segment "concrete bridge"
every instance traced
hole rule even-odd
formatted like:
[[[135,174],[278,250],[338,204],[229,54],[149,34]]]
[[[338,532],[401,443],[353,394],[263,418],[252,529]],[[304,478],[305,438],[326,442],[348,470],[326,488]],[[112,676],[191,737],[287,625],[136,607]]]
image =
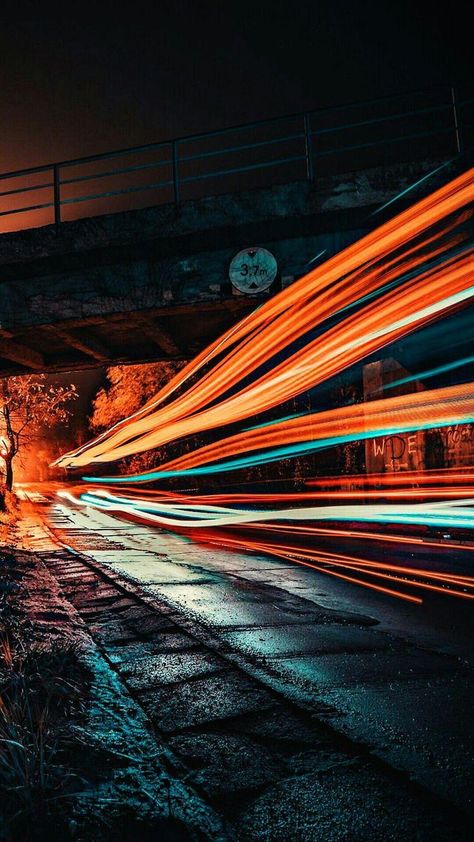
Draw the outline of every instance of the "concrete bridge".
[[[61,221],[71,199],[62,198],[58,187],[97,175],[83,175],[59,182],[55,164],[53,183],[19,188],[18,173],[4,176],[14,180],[15,190],[3,191],[2,195],[54,188],[55,223],[0,234],[0,375],[39,371],[71,370],[111,363],[190,357],[261,301],[384,220],[384,213],[371,214],[412,187],[384,212],[389,216],[447,179],[456,168],[456,161],[429,178],[425,177],[460,150],[458,135],[451,136],[449,150],[435,145],[403,161],[371,165],[377,158],[371,145],[367,156],[352,152],[353,169],[342,171],[314,155],[308,143],[307,122],[305,132],[296,136],[306,141],[304,154],[287,158],[302,160],[305,169],[282,184],[247,185],[240,170],[253,170],[251,165],[237,170],[237,189],[209,197],[185,197],[183,184],[174,183],[174,193],[169,202],[150,207],[116,211],[86,218]],[[276,259],[278,271],[272,286],[259,296],[238,293],[229,281],[229,265],[236,252],[258,246],[266,248]],[[25,206],[28,213],[50,205]],[[17,209],[2,212],[3,216],[18,213]],[[72,162],[61,165],[65,169],[76,164]]]

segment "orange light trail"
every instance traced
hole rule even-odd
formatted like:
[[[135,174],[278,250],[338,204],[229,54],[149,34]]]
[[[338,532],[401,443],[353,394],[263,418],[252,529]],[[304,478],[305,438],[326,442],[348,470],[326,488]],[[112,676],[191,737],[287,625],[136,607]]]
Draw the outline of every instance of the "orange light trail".
[[[258,450],[269,450],[299,443],[313,442],[308,449],[315,450],[319,441],[323,446],[341,436],[346,440],[353,440],[363,435],[373,437],[386,434],[386,429],[395,430],[418,429],[424,426],[437,426],[468,422],[474,419],[474,383],[454,386],[358,404],[292,418],[230,436],[163,464],[155,475],[157,479],[169,472],[184,472],[217,461]],[[155,477],[149,471],[134,476],[134,481],[146,481]],[[106,482],[112,478],[101,478],[101,482]],[[126,482],[125,476],[118,481]]]
[[[74,504],[88,505],[225,547],[279,557],[330,576],[418,605],[423,599],[409,589],[471,601],[474,597],[474,577],[396,561],[381,561],[311,547],[312,539],[382,542],[398,553],[397,544],[411,548],[441,547],[439,541],[413,534],[416,529],[474,530],[474,467],[393,473],[307,478],[303,492],[244,492],[198,493],[146,490],[134,492],[132,484],[215,474],[227,478],[227,472],[312,453],[324,448],[385,436],[474,423],[474,377],[469,382],[394,395],[338,407],[313,409],[277,419],[268,414],[358,365],[409,335],[474,303],[473,248],[465,229],[473,214],[469,206],[474,197],[474,170],[468,171],[317,267],[265,303],[205,349],[137,412],[57,461],[59,465],[77,468],[90,464],[109,463],[187,439],[187,451],[143,473],[84,477],[89,484],[60,494]],[[441,546],[465,553],[473,548],[450,540]],[[404,533],[352,527],[367,522]],[[215,438],[207,444],[192,437],[213,432]],[[432,376],[444,367],[430,368]],[[349,521],[349,529],[338,525]]]
[[[227,425],[270,409],[331,377],[377,350],[447,312],[472,297],[472,248],[425,269],[427,256],[417,238],[434,239],[427,231],[437,223],[446,226],[449,215],[464,213],[474,195],[472,169],[317,268],[269,301],[214,343],[185,368],[152,400],[139,411],[83,447],[61,458],[59,464],[78,466],[100,461],[114,461],[182,437]],[[303,349],[259,376],[258,368],[293,342],[331,317],[378,290],[381,294],[308,343]],[[182,394],[163,407],[164,402],[192,376],[214,360],[214,365]],[[258,373],[252,386],[239,391],[237,383],[253,373]],[[223,395],[230,389],[238,389],[230,398]],[[386,289],[387,281],[397,282],[394,288]],[[408,248],[409,258],[403,253]]]
[[[466,592],[453,589],[452,585],[459,585],[474,591],[474,577],[463,576],[442,572],[426,571],[420,568],[376,562],[351,556],[321,551],[299,550],[294,547],[244,539],[231,539],[220,534],[213,535],[211,533],[206,536],[198,536],[198,540],[232,547],[251,552],[261,552],[290,560],[324,573],[337,575],[354,583],[369,586],[366,580],[361,580],[332,571],[315,563],[315,561],[349,569],[368,575],[393,581],[409,586],[470,600],[474,600],[474,592]],[[422,599],[418,597],[371,584],[373,589],[414,602],[421,603]],[[443,587],[428,582],[417,582],[413,577],[432,579],[443,583],[448,587]],[[393,575],[396,571],[405,574],[405,578]]]

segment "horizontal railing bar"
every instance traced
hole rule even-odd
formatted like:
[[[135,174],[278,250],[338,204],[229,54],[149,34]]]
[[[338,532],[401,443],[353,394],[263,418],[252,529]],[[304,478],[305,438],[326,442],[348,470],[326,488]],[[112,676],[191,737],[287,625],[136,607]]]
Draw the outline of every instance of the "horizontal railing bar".
[[[166,161],[155,162],[128,167],[115,170],[80,176],[69,179],[60,179],[60,186],[92,180],[99,178],[113,176],[126,173],[155,168],[166,165],[172,165],[172,160],[164,160]]]
[[[304,116],[304,112],[296,112],[293,114],[270,118],[252,123],[242,124],[211,132],[195,135],[183,136],[179,138],[133,147],[125,148],[107,153],[100,153],[96,155],[62,161],[56,164],[48,164],[37,167],[0,174],[0,179],[5,179],[27,175],[52,169],[55,166],[63,168],[82,165],[125,155],[138,153],[168,146],[174,143],[181,143],[219,136],[219,135],[239,130],[251,129],[272,123]]]
[[[294,134],[285,136],[278,138],[230,147],[197,154],[195,155],[180,155],[179,160],[180,163],[186,161],[199,160],[220,155],[236,153],[269,145],[286,142],[297,139],[303,139],[305,136],[304,132]]]
[[[251,144],[243,144],[238,146],[225,148],[195,155],[183,156],[179,156],[179,163],[183,162],[208,158],[226,154],[236,153],[262,147],[304,138],[305,134],[301,132],[279,138],[256,142]],[[156,162],[108,171],[101,173],[89,174],[85,176],[80,176],[70,179],[61,179],[59,184],[66,185],[103,177],[114,176],[120,174],[154,168],[165,165],[171,165],[173,160],[166,160],[164,161]]]
[[[111,152],[107,152],[81,158],[68,160],[60,162],[56,165],[60,168],[63,168],[75,166],[79,166],[83,164],[120,157],[124,155],[134,154],[161,148],[172,145],[173,141],[171,140],[167,140],[159,142],[141,145],[136,147],[132,147],[118,150]]]
[[[89,201],[112,197],[125,194],[160,188],[173,185],[173,181],[166,182],[160,182],[149,185],[140,185],[135,187],[125,188],[113,191],[108,191],[101,194],[93,194],[61,200],[61,206],[71,204],[87,201]]]
[[[298,156],[293,156],[264,163],[258,163],[242,167],[219,171],[213,171],[209,173],[192,176],[188,176],[180,179],[180,183],[202,180],[214,177],[218,177],[235,174],[248,171],[267,168],[271,166],[277,166],[283,164],[306,159],[306,155],[300,155]]]
[[[430,92],[439,92],[447,90],[451,91],[451,86],[443,85],[444,86],[431,87],[410,91],[406,91],[399,94],[392,94],[368,100],[361,100],[354,103],[346,103],[336,106],[325,106],[315,109],[293,113],[246,124],[239,124],[210,132],[176,138],[176,142],[182,143],[184,142],[204,139],[206,137],[217,136],[221,134],[248,128],[254,128],[260,125],[264,125],[273,122],[301,118],[306,114],[311,116],[322,113],[327,113],[354,107],[360,107],[371,104],[376,104],[392,100],[406,96],[415,96]]]
[[[368,148],[376,146],[382,148],[386,145],[402,141],[406,141],[416,139],[423,137],[432,136],[453,132],[453,127],[449,127],[444,129],[438,129],[435,131],[423,132],[410,135],[400,135],[396,137],[385,140],[381,143],[380,141],[370,142],[349,146],[336,148],[314,153],[314,157],[320,157],[332,154],[337,154],[348,151],[353,151],[364,148]]]
[[[0,179],[26,175],[51,169],[55,166],[62,168],[80,165],[146,151],[172,145],[174,143],[178,144],[217,136],[239,130],[250,129],[276,122],[303,117],[304,112],[297,112],[293,114],[280,116],[245,124],[241,124],[223,129],[200,134],[183,136],[173,139],[132,147],[123,148],[112,152],[99,153],[95,155],[61,161],[56,164],[52,163],[33,168],[0,174]]]
[[[171,165],[172,161],[168,159],[164,161],[154,162],[143,164],[76,177],[69,179],[60,179],[61,186],[73,184],[96,179],[161,167],[167,165]],[[193,160],[237,152],[279,143],[296,139],[300,139],[304,137],[304,133],[299,133],[280,138],[263,141],[252,144],[247,144],[236,147],[230,147],[194,156],[183,156],[179,158],[180,162]],[[53,187],[53,183],[47,183],[34,187],[27,187],[1,193],[0,196],[13,195],[17,193],[26,192],[45,187]]]
[[[54,164],[48,164],[35,167],[29,168],[21,170],[4,173],[0,173],[0,180],[4,180],[17,177],[19,178],[24,176],[48,171],[53,169]]]
[[[240,130],[251,129],[264,125],[285,120],[295,119],[303,116],[304,112],[296,112],[293,114],[283,115],[249,123],[240,124],[222,129],[199,134],[182,136],[155,143],[146,144],[136,147],[123,148],[109,153],[100,153],[96,155],[59,162],[56,166],[63,167],[68,167],[119,156],[141,152],[174,144],[182,144],[188,142],[214,137],[227,133]],[[55,165],[49,164],[49,168]]]
[[[239,124],[216,130],[210,132],[184,136],[176,138],[175,142],[179,144],[189,143],[199,141],[207,138],[218,137],[227,134],[246,130],[250,130],[275,123],[294,120],[303,119],[305,112],[295,112],[290,114],[273,117],[249,123]]]
[[[388,95],[370,100],[364,100],[353,103],[347,103],[336,106],[328,106],[306,111],[302,111],[270,118],[250,123],[239,124],[222,129],[198,134],[181,136],[176,138],[112,151],[63,161],[26,169],[0,174],[0,179],[26,175],[47,170],[55,167],[68,167],[140,152],[162,147],[176,143],[184,143],[222,135],[230,132],[254,128],[280,121],[301,118],[306,114],[312,115],[331,112],[394,100],[407,96],[415,96],[429,92],[440,92],[451,88],[445,85],[434,88],[427,88]]]
[[[48,182],[37,185],[19,188],[12,190],[0,192],[0,197],[2,197],[24,193],[47,188],[52,188],[55,184],[52,182]]]
[[[31,174],[51,170],[55,167],[62,168],[76,166],[102,160],[110,159],[124,155],[143,152],[168,146],[172,144],[172,140],[158,142],[102,153],[75,159],[65,160],[36,167],[0,174],[0,180],[16,177],[20,177]]]
[[[54,206],[53,202],[31,206],[10,210],[0,212],[0,216],[6,216],[33,211],[41,209],[49,208]]]
[[[61,201],[61,205],[72,204],[85,201],[105,198],[152,189],[158,189],[164,187],[173,185],[172,181],[160,182],[150,185],[141,185],[134,187],[113,191],[109,191],[99,194],[92,194],[82,197],[75,197]],[[260,168],[264,168],[275,165],[305,159],[304,155],[300,156],[295,156],[279,160],[272,161],[261,164],[255,164],[244,167],[231,169],[223,171],[215,171],[197,176],[189,176],[180,179],[180,183],[188,182],[215,177],[223,176]]]
[[[310,134],[322,134],[370,125],[401,119],[408,117],[445,110],[452,113],[452,101],[450,103],[435,107],[423,109],[377,118],[326,128],[312,130]]]

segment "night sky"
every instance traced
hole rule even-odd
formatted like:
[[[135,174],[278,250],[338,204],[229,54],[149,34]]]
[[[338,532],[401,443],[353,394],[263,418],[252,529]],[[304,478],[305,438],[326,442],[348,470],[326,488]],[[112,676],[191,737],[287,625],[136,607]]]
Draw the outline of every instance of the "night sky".
[[[3,5],[0,14],[0,172],[175,136],[304,109],[368,98],[405,90],[466,80],[470,75],[470,30],[466,18],[468,4],[456,3],[437,13],[435,3],[399,2],[377,4],[371,0],[334,0],[325,4],[300,0],[234,2],[204,0],[158,0],[154,3],[133,2],[120,9],[117,3],[65,3],[61,5],[22,1]]]

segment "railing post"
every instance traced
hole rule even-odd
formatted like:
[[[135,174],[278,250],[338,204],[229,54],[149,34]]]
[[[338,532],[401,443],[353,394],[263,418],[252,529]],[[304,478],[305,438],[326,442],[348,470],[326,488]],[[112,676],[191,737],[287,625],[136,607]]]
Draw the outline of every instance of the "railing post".
[[[459,118],[456,90],[453,85],[451,88],[451,96],[453,112],[454,126],[456,141],[457,150],[460,155],[463,151],[463,147],[461,134],[461,130]]]
[[[59,165],[55,164],[53,167],[53,179],[54,201],[54,219],[56,227],[59,227],[61,223],[61,209],[60,186],[60,170]]]
[[[307,178],[310,182],[314,180],[312,145],[312,137],[310,115],[306,113],[304,115],[304,126],[305,148],[306,172]]]
[[[179,205],[180,201],[179,169],[179,154],[178,145],[179,141],[175,140],[172,143],[173,176],[174,196],[175,205]]]

